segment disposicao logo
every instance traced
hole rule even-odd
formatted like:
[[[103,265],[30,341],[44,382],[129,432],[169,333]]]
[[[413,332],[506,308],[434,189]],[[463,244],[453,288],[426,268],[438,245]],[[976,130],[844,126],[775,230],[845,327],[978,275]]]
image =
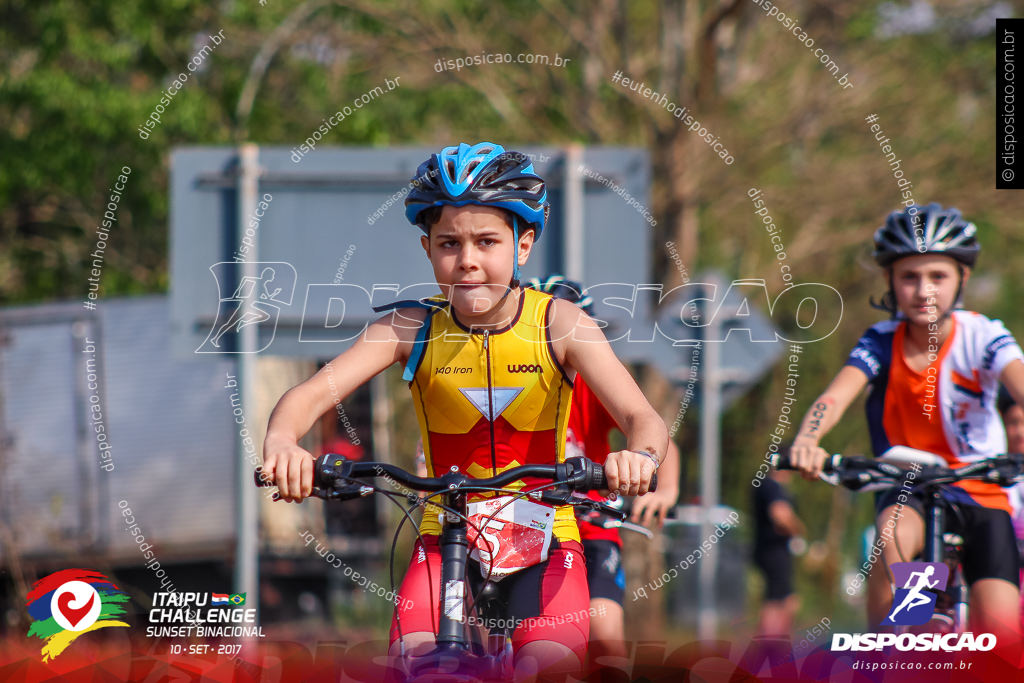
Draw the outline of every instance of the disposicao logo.
[[[129,627],[127,623],[117,619],[125,614],[124,604],[130,600],[109,578],[98,572],[78,568],[59,571],[41,579],[35,583],[27,598],[27,610],[33,621],[27,635],[44,641],[41,653],[44,662],[59,656],[76,638],[86,633],[107,627]]]
[[[907,562],[890,564],[895,586],[896,586],[891,611],[881,623],[882,626],[913,626],[925,624],[932,619],[938,591],[944,590],[948,582],[949,568],[944,563]],[[988,651],[996,646],[996,635],[989,633],[923,633],[833,633],[831,651],[880,651],[893,646],[900,651]]]

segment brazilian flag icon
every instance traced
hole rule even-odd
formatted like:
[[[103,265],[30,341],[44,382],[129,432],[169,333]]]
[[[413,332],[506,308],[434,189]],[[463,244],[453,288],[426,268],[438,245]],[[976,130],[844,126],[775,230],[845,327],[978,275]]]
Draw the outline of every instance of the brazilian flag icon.
[[[230,603],[236,606],[243,605],[246,599],[246,593],[239,594],[231,594],[229,600]]]

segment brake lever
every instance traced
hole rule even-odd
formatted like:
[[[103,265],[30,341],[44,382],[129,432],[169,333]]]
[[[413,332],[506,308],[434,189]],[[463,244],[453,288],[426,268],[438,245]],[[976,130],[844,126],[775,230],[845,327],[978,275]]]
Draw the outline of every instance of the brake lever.
[[[551,505],[576,505],[576,500],[589,500],[573,496],[569,489],[561,489],[547,490],[543,491],[540,495],[539,500],[543,503]]]
[[[1016,484],[1024,478],[1024,468],[1020,463],[1013,460],[1007,460],[994,467],[986,476],[984,480],[990,482],[994,483],[1002,487],[1007,487]]]
[[[618,521],[624,520],[628,515],[625,511],[616,506],[610,505],[605,502],[584,497],[567,490],[556,490],[544,491],[540,497],[541,502],[556,505],[571,505],[574,509],[587,510],[603,514]]]
[[[654,535],[652,531],[641,525],[626,521],[621,521],[617,524],[620,528],[629,530],[643,535],[649,539],[653,539]]]
[[[323,497],[327,500],[336,500],[340,501],[351,500],[367,496],[373,493],[375,490],[372,486],[351,484],[350,485],[338,486],[332,491],[327,492]]]
[[[588,512],[580,516],[580,520],[604,529],[622,529],[641,534],[650,539],[654,536],[653,532],[645,527],[625,520],[628,513],[605,505],[597,501],[591,501],[592,505],[584,504],[577,505],[581,508],[589,508]],[[604,519],[591,519],[596,517]]]
[[[612,506],[600,501],[591,501],[596,504],[592,508],[614,519],[621,521],[625,520],[628,515],[626,511],[620,508]]]
[[[896,484],[892,477],[886,476],[876,476],[869,472],[865,471],[852,471],[845,472],[838,476],[838,481],[841,485],[850,490],[857,491],[871,484],[885,484],[889,483]]]

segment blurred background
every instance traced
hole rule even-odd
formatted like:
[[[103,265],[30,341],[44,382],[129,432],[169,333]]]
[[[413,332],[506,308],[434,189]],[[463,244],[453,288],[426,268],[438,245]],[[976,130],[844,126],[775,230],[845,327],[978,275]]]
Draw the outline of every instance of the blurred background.
[[[861,331],[882,316],[867,303],[886,289],[871,256],[871,233],[903,198],[866,117],[875,113],[919,202],[957,206],[978,225],[983,253],[966,294],[966,306],[1022,329],[1024,242],[1019,195],[994,189],[995,18],[1021,14],[1021,1],[793,2],[785,10],[840,68],[835,75],[777,18],[750,1],[436,2],[174,2],[109,5],[61,0],[39,3],[11,0],[0,23],[0,463],[0,629],[25,633],[24,595],[35,580],[54,570],[81,565],[109,573],[144,607],[161,584],[123,522],[126,502],[176,589],[226,592],[237,584],[242,445],[231,378],[252,373],[244,420],[258,454],[269,411],[282,393],[346,346],[326,343],[309,352],[262,353],[244,369],[238,353],[191,353],[185,339],[217,319],[218,291],[209,267],[236,251],[244,144],[257,145],[260,167],[280,174],[257,182],[275,197],[259,259],[285,262],[281,249],[319,256],[322,268],[299,274],[300,284],[392,280],[380,253],[398,241],[415,253],[417,231],[403,222],[400,202],[372,225],[366,218],[382,200],[401,190],[429,149],[484,139],[541,153],[539,170],[563,175],[574,158],[605,170],[648,211],[650,222],[605,183],[586,185],[583,232],[570,232],[571,212],[555,218],[564,235],[529,275],[574,268],[572,235],[589,236],[584,285],[615,271],[599,257],[622,253],[625,282],[678,285],[712,271],[723,280],[761,278],[773,299],[784,285],[775,252],[747,192],[758,187],[782,238],[794,281],[828,283],[844,301],[837,333],[803,348],[795,416],[801,416],[841,364]],[[299,535],[310,530],[348,564],[385,585],[396,514],[371,498],[351,506],[275,504],[259,499],[259,603],[267,632],[286,636],[383,635],[390,605],[339,575]],[[863,553],[861,534],[871,521],[871,500],[796,479],[790,487],[806,525],[809,549],[797,563],[797,637],[824,617],[850,631],[863,623],[863,599],[844,590]],[[417,434],[409,396],[395,368],[323,418],[305,442],[307,449],[412,465]],[[787,369],[769,362],[729,395],[720,423],[720,500],[749,520],[750,487],[779,414]],[[752,524],[744,524],[723,543],[716,629],[737,637],[753,634],[763,583],[747,562]],[[647,601],[627,605],[627,632],[637,638],[692,637],[697,574],[691,571]],[[628,359],[646,393],[671,426],[678,415],[688,376],[672,368],[690,361],[677,351],[638,352]],[[693,524],[674,527],[652,541],[626,541],[630,590],[655,576],[701,538]],[[682,454],[682,504],[701,504],[698,425],[704,405],[697,396],[674,435]],[[664,107],[611,81],[616,71],[667,96],[721,141],[735,160],[730,165]],[[868,453],[869,445],[859,401],[824,443],[835,452]],[[104,472],[92,429],[86,376],[96,370],[115,468]],[[443,62],[487,53],[550,55],[550,64],[506,63],[447,68]],[[97,233],[119,173],[130,168],[96,275]],[[326,118],[397,75],[401,83],[323,129]],[[780,334],[798,334],[793,315],[771,317]],[[410,535],[399,542],[397,575],[405,569]],[[319,129],[314,151],[294,152]],[[291,307],[300,313],[305,286],[298,286]],[[569,204],[567,173],[556,197]],[[90,277],[100,297],[89,310]],[[345,199],[362,191],[358,211]]]

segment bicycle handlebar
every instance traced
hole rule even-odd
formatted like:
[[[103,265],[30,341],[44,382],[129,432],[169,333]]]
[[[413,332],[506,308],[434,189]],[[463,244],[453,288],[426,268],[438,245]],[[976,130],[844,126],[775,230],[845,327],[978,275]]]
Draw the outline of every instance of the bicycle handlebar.
[[[1004,454],[973,462],[958,468],[942,466],[923,466],[916,470],[913,478],[916,482],[915,488],[932,485],[951,483],[970,479],[987,481],[1004,487],[1012,485],[1024,476],[1024,454]],[[910,478],[907,470],[896,465],[875,459],[861,456],[844,456],[834,453],[823,465],[823,474],[838,476],[838,483],[852,490],[857,490],[869,484],[890,483],[894,485]],[[787,454],[780,452],[772,457],[772,466],[779,470],[795,470]]]
[[[311,495],[323,498],[353,498],[370,493],[372,489],[351,484],[352,479],[388,478],[410,489],[429,493],[450,490],[474,491],[504,487],[525,477],[546,479],[569,486],[571,490],[582,493],[608,488],[603,466],[581,457],[571,458],[562,463],[546,465],[526,465],[515,467],[488,478],[471,478],[457,471],[452,471],[440,477],[418,477],[395,465],[377,462],[354,462],[335,454],[325,454],[316,460],[314,466],[314,488]],[[263,478],[262,469],[254,471],[255,485],[263,487],[276,485]],[[652,475],[650,491],[655,491],[657,484],[656,475]]]

